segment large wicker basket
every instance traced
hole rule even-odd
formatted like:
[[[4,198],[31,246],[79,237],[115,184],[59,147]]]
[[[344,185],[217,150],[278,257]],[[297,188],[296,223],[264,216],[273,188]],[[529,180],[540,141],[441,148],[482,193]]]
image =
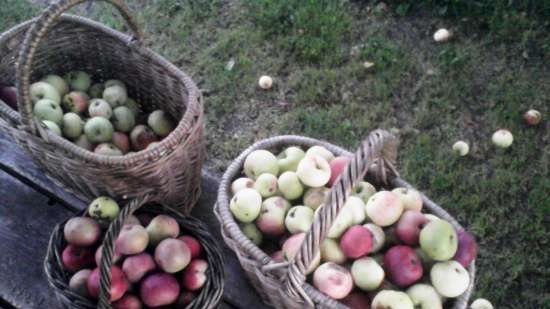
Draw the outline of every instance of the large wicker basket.
[[[40,16],[0,34],[0,84],[16,84],[18,88],[18,101],[19,113],[13,111],[5,103],[0,101],[0,131],[12,137],[45,171],[50,178],[84,200],[100,195],[127,198],[147,194],[161,198],[164,203],[176,207],[188,213],[199,197],[201,169],[205,154],[203,134],[203,110],[199,90],[191,78],[165,59],[143,45],[140,33],[130,16],[125,5],[119,0],[107,0],[117,7],[135,35],[130,36],[83,17],[61,14],[84,0],[61,0],[50,4]],[[145,113],[161,108],[179,122],[174,131],[155,146],[139,152],[118,157],[99,155],[79,147],[69,141],[43,129],[32,113],[32,105],[29,91],[31,82],[51,73],[63,74],[72,70],[82,70],[90,73],[96,81],[115,78],[125,81],[130,96],[140,103],[140,107]]]
[[[222,233],[226,243],[236,254],[244,270],[265,303],[279,309],[328,308],[350,309],[348,307],[322,293],[306,282],[306,272],[311,262],[319,251],[320,245],[350,193],[352,188],[367,175],[368,180],[384,188],[401,187],[413,188],[410,184],[399,177],[394,167],[397,145],[394,137],[385,131],[378,130],[371,133],[363,143],[331,190],[324,203],[331,207],[322,207],[315,219],[298,254],[292,262],[277,263],[244,235],[231,213],[229,207],[232,181],[241,176],[245,159],[253,150],[264,149],[278,152],[289,146],[295,145],[306,147],[317,145],[323,146],[337,155],[353,155],[347,151],[329,143],[301,136],[279,136],[259,141],[240,154],[227,169],[220,184],[215,212],[222,225]],[[455,228],[460,229],[460,224],[444,210],[424,195],[423,198],[424,208],[440,217],[449,221]],[[473,261],[468,268],[471,280],[468,290],[454,301],[452,309],[465,309],[473,287],[475,272],[475,265]]]
[[[114,250],[114,243],[117,238],[126,219],[135,212],[155,214],[168,214],[177,220],[182,230],[199,240],[204,249],[204,255],[208,263],[207,280],[197,297],[184,309],[209,309],[217,307],[223,293],[225,277],[223,260],[220,249],[204,224],[198,220],[180,213],[165,206],[157,205],[147,205],[144,209],[139,209],[151,199],[147,197],[139,197],[128,202],[119,215],[110,225],[103,242],[103,251],[100,269],[100,298],[97,302],[82,296],[69,288],[70,274],[63,269],[61,256],[66,243],[63,235],[63,231],[66,221],[56,226],[51,236],[47,253],[44,263],[45,270],[49,283],[54,289],[57,297],[64,308],[91,309],[97,308],[102,309],[113,309],[109,302],[110,278],[110,272]]]

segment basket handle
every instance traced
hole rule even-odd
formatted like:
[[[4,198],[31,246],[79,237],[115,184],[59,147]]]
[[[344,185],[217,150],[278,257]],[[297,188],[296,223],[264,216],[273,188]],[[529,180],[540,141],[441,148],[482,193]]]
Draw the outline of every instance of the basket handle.
[[[19,53],[18,64],[16,67],[16,76],[18,92],[18,107],[21,114],[21,122],[23,126],[29,129],[33,134],[37,133],[38,120],[34,120],[32,112],[33,106],[30,97],[31,70],[33,61],[37,48],[42,40],[44,39],[62,14],[71,8],[79,4],[90,0],[59,0],[50,4],[41,14],[30,27],[23,42]],[[122,0],[101,0],[111,4],[116,7],[128,24],[133,33],[133,40],[141,41],[142,34],[130,14],[128,7],[124,4]]]
[[[293,261],[289,265],[284,287],[289,295],[303,299],[313,305],[311,300],[304,291],[302,286],[306,279],[306,272],[315,257],[320,251],[320,245],[324,239],[355,185],[361,181],[372,166],[376,163],[377,176],[385,183],[387,182],[387,170],[393,175],[397,175],[394,165],[396,160],[397,150],[397,142],[395,137],[385,130],[375,130],[363,141],[347,166],[332,187],[324,202],[327,207],[321,207],[301,247]]]

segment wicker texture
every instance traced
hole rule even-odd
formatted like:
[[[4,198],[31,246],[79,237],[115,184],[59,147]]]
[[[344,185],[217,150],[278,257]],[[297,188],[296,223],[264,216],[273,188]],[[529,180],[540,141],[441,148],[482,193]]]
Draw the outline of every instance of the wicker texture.
[[[127,198],[148,194],[184,212],[189,212],[199,197],[201,169],[205,154],[203,131],[203,109],[199,90],[191,78],[165,59],[142,45],[139,31],[133,22],[125,6],[118,0],[107,1],[117,6],[135,34],[129,36],[83,17],[61,14],[67,9],[85,0],[61,0],[52,4],[37,18],[14,27],[0,35],[0,84],[17,84],[19,93],[18,100],[20,114],[13,111],[4,103],[0,101],[0,131],[12,137],[45,171],[50,178],[84,200],[100,195]],[[29,95],[30,83],[49,73],[64,74],[73,70],[82,70],[91,74],[94,80],[121,79],[127,84],[129,95],[141,104],[140,108],[145,113],[161,108],[177,120],[178,124],[173,132],[152,148],[123,156],[103,156],[83,149],[43,128],[32,114],[32,105]]]
[[[110,297],[109,291],[111,276],[110,271],[114,250],[114,243],[120,232],[124,221],[132,214],[148,202],[151,198],[147,197],[132,199],[121,211],[119,215],[110,225],[105,235],[103,246],[102,259],[100,265],[100,298],[97,303],[71,290],[68,285],[70,274],[63,270],[61,257],[63,249],[67,244],[64,238],[63,229],[66,221],[56,226],[51,236],[47,253],[44,264],[45,270],[49,283],[54,289],[57,297],[65,308],[86,308],[113,309],[109,302]],[[142,212],[154,214],[168,214],[177,220],[183,232],[197,238],[203,247],[205,256],[208,263],[207,280],[197,297],[185,309],[208,309],[217,307],[223,293],[225,275],[221,251],[205,225],[198,220],[180,213],[166,206],[155,206],[147,205],[147,209]]]
[[[215,212],[222,227],[222,234],[226,243],[236,254],[246,274],[262,298],[264,302],[278,309],[331,308],[350,309],[322,293],[306,282],[305,272],[314,257],[319,251],[322,242],[336,217],[348,198],[354,185],[367,175],[368,180],[376,183],[385,188],[402,187],[414,188],[399,177],[394,167],[396,156],[397,146],[395,138],[386,131],[377,130],[371,133],[354,155],[343,149],[326,142],[299,136],[279,136],[259,141],[240,154],[227,169],[220,184]],[[294,145],[306,148],[316,145],[322,145],[336,155],[353,156],[351,161],[330,191],[324,204],[330,206],[321,208],[315,219],[300,250],[292,262],[277,263],[244,235],[231,213],[229,207],[232,181],[241,176],[244,162],[249,153],[258,149],[265,149],[277,152]],[[462,229],[459,223],[443,209],[422,194],[424,209],[448,221],[457,229]],[[453,301],[452,309],[465,309],[473,288],[475,277],[475,264],[473,261],[468,268],[471,279],[470,285],[462,295]]]

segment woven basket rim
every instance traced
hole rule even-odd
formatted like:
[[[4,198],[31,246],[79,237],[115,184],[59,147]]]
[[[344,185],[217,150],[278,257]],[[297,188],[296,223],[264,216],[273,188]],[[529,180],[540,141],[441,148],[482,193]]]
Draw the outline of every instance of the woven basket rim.
[[[63,137],[58,136],[46,129],[42,132],[49,142],[77,158],[87,162],[95,162],[112,166],[129,166],[144,162],[149,162],[158,160],[170,153],[176,147],[181,144],[182,140],[186,140],[195,132],[202,127],[202,113],[203,109],[200,90],[191,78],[184,72],[160,55],[147,47],[134,41],[133,36],[120,32],[88,18],[70,14],[62,14],[56,24],[64,22],[74,23],[101,32],[126,45],[135,51],[147,56],[173,74],[185,88],[188,93],[185,110],[176,127],[169,135],[163,138],[153,147],[122,156],[108,156],[95,153],[79,147]],[[0,33],[0,45],[5,44],[15,35],[29,28],[37,18],[33,18]],[[18,130],[22,130],[20,114],[16,112],[18,116],[14,120],[18,122]]]
[[[228,246],[234,250],[239,250],[263,266],[270,264],[278,264],[271,257],[244,235],[237,222],[232,215],[229,208],[229,204],[231,193],[231,184],[234,179],[242,175],[242,167],[247,156],[253,151],[259,149],[276,149],[296,145],[309,147],[315,145],[321,145],[337,155],[353,155],[352,153],[340,147],[326,141],[298,135],[280,135],[257,141],[239,154],[229,165],[223,175],[219,186],[216,206],[215,210],[222,229],[225,236],[230,238],[235,242],[236,246]],[[447,211],[440,207],[419,190],[416,190],[421,194],[425,207],[429,212],[445,218],[457,229],[464,229]],[[469,298],[473,290],[475,278],[475,260],[467,267],[470,277],[470,283],[466,291],[458,297],[454,298],[455,304],[452,309],[465,309]],[[306,281],[304,284],[306,293],[317,303],[335,300],[322,293]],[[389,180],[389,185],[397,187],[402,186],[414,189],[414,187],[399,177],[394,177]]]

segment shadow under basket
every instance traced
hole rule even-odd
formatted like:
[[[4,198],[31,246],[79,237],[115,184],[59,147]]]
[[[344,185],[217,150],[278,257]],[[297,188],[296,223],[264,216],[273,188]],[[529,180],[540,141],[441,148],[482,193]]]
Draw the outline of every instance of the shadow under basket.
[[[133,21],[125,5],[120,0],[108,0],[122,13],[134,35],[126,35],[97,22],[78,16],[61,14],[84,0],[62,0],[53,2],[36,18],[18,25],[0,34],[0,85],[18,85],[18,113],[0,100],[0,132],[12,137],[46,173],[53,181],[84,200],[103,195],[120,198],[131,198],[146,194],[156,196],[166,204],[188,214],[199,198],[201,170],[205,155],[203,132],[203,108],[199,89],[190,77],[168,61],[144,45],[141,33]],[[109,156],[97,154],[80,147],[42,127],[41,123],[33,114],[33,105],[30,98],[30,84],[49,74],[65,74],[75,69],[89,73],[94,81],[103,82],[109,79],[123,80],[127,87],[128,95],[139,103],[141,112],[145,114],[157,109],[162,109],[176,121],[177,125],[173,131],[153,147],[123,156]]]
[[[217,307],[222,297],[225,279],[224,264],[220,249],[204,224],[197,219],[182,214],[167,207],[156,204],[147,204],[149,198],[138,198],[130,201],[121,211],[118,217],[110,224],[103,241],[102,259],[100,265],[100,296],[98,301],[85,297],[69,288],[69,281],[72,274],[64,270],[61,257],[63,249],[67,246],[64,236],[63,230],[68,219],[55,227],[50,239],[48,250],[44,263],[45,271],[50,285],[54,290],[57,297],[64,308],[91,309],[99,308],[104,309],[113,309],[109,301],[110,273],[112,262],[114,243],[122,227],[124,221],[133,213],[156,215],[163,214],[171,216],[179,223],[180,231],[197,239],[203,247],[203,257],[209,265],[206,272],[207,280],[192,302],[186,306],[170,305],[162,308],[185,309],[209,309]]]
[[[227,245],[235,252],[246,274],[264,302],[278,309],[302,309],[306,308],[339,309],[350,309],[346,305],[322,293],[307,282],[307,270],[319,252],[321,244],[353,188],[365,178],[379,188],[390,189],[397,187],[414,188],[400,177],[394,167],[397,153],[397,144],[395,138],[386,131],[376,130],[369,135],[355,154],[327,142],[300,136],[278,136],[258,141],[240,154],[228,167],[220,183],[215,211],[222,228],[222,234]],[[232,181],[242,176],[244,161],[253,150],[266,149],[276,154],[290,146],[299,146],[306,148],[316,145],[323,146],[337,156],[350,156],[351,160],[331,189],[325,200],[324,205],[317,214],[310,229],[295,258],[289,262],[278,263],[244,235],[229,208]],[[465,309],[473,289],[475,277],[475,262],[472,262],[467,269],[470,277],[470,284],[462,295],[446,303],[449,309]],[[458,222],[442,208],[422,194],[424,210],[450,222],[457,230],[462,228]]]

